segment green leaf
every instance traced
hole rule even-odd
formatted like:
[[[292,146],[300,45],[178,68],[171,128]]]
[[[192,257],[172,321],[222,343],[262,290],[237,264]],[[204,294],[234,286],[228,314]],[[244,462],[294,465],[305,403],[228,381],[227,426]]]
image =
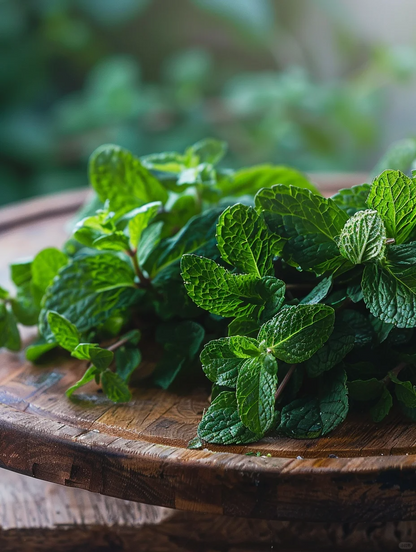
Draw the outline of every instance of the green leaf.
[[[153,218],[157,215],[158,211],[161,206],[161,202],[154,202],[145,205],[139,208],[134,211],[134,216],[130,220],[128,226],[130,238],[130,244],[133,251],[137,249],[143,232]]]
[[[378,177],[373,182],[367,202],[369,208],[374,209],[378,212],[384,223],[386,228],[387,238],[394,238],[397,244],[402,244],[409,238],[416,225],[416,184],[414,180],[408,177],[400,171],[390,170],[386,170]]]
[[[122,379],[122,380],[128,384],[133,373],[138,367],[142,359],[141,351],[137,347],[131,346],[123,346],[118,349],[115,354],[116,362],[116,369],[117,373]]]
[[[35,304],[30,283],[30,281],[17,289],[16,297],[11,300],[11,306],[14,314],[19,323],[28,326],[33,326],[37,324],[40,311],[39,307]]]
[[[351,329],[355,336],[355,347],[364,347],[364,346],[372,343],[374,337],[373,328],[368,318],[359,312],[351,309],[344,309],[339,314],[340,323],[343,323],[345,327],[347,327]]]
[[[63,269],[48,289],[43,301],[43,307],[40,317],[40,330],[43,336],[48,339],[52,336],[47,320],[47,312],[51,310],[57,312],[75,324],[79,332],[83,333],[104,323],[115,311],[125,309],[137,301],[144,292],[135,288],[134,280],[135,276],[131,264],[114,253],[95,252],[87,255],[81,255]]]
[[[171,238],[163,240],[155,252],[155,255],[151,255],[144,267],[152,278],[159,272],[171,265],[179,261],[183,255],[195,252],[210,243],[215,244],[215,235],[218,218],[223,209],[216,208],[207,210],[202,214],[191,218],[188,222],[176,235]]]
[[[233,388],[236,387],[238,374],[239,370],[244,362],[248,359],[257,357],[261,354],[258,346],[258,342],[254,339],[242,336],[232,336],[234,337],[222,338],[210,342],[204,347],[200,357],[203,369],[206,375],[211,381],[220,385]]]
[[[334,201],[312,194],[310,191],[292,186],[276,185],[271,188],[260,190],[255,198],[256,206],[259,210],[263,211],[266,222],[272,232],[281,238],[280,247],[283,258],[288,262],[299,266],[304,270],[314,270],[318,275],[328,271],[334,272],[348,262],[340,254],[336,241],[348,219],[348,215],[338,207]]]
[[[291,364],[303,362],[312,356],[327,341],[333,330],[335,317],[334,310],[330,307],[323,305],[299,305],[285,308],[281,311],[271,320],[261,327],[258,337],[259,343],[265,341],[267,347],[277,359]]]
[[[32,265],[33,259],[22,259],[11,264],[10,267],[11,274],[11,278],[13,282],[18,288],[23,286],[31,282],[32,276]]]
[[[395,393],[398,400],[402,403],[408,408],[416,408],[416,387],[409,381],[403,381],[398,378],[393,372],[389,372],[390,379],[395,385]]]
[[[109,200],[111,209],[120,214],[129,211],[146,203],[157,201],[166,202],[168,198],[168,193],[159,182],[142,164],[131,152],[114,145],[103,145],[92,154],[89,167],[90,180],[100,199],[104,202]]]
[[[205,331],[201,325],[190,320],[179,322],[171,322],[159,325],[156,334],[156,342],[163,344],[164,352],[162,359],[158,364],[153,375],[153,380],[155,384],[165,389],[169,387],[178,375],[180,371],[190,364],[197,356],[200,350],[205,335]]]
[[[57,347],[57,342],[48,342],[42,337],[41,337],[29,346],[26,350],[26,356],[27,360],[31,362],[35,362],[39,359],[45,354],[51,350]]]
[[[258,215],[254,208],[239,204],[226,209],[220,216],[217,227],[217,238],[218,246],[222,259],[242,272],[260,277],[268,275],[274,275],[273,262],[273,237],[270,233],[262,217]]]
[[[300,301],[301,304],[306,304],[311,305],[320,303],[324,299],[326,298],[331,288],[333,283],[331,275],[329,277],[322,279],[313,289],[309,294]]]
[[[360,284],[356,284],[358,285],[351,285],[347,287],[347,296],[355,303],[359,303],[363,298],[363,294],[362,289]]]
[[[144,229],[138,246],[137,252],[137,256],[140,266],[144,266],[150,256],[160,242],[162,237],[162,232],[164,224],[163,222],[156,222]]]
[[[375,176],[387,169],[393,169],[408,172],[412,167],[416,159],[416,140],[412,138],[407,138],[393,143],[382,157],[372,172]]]
[[[89,361],[101,372],[107,369],[111,364],[114,358],[114,352],[102,348],[95,344],[85,343],[79,343],[74,349],[71,354],[75,358],[81,360],[85,360]]]
[[[229,444],[243,444],[257,441],[261,436],[255,434],[245,427],[241,421],[238,412],[237,400],[234,392],[222,392],[217,396],[203,416],[198,428],[198,437],[203,441],[214,444],[226,445]]]
[[[347,381],[345,370],[341,369],[337,369],[332,371],[323,379],[319,393],[320,415],[322,422],[322,436],[326,435],[333,430],[344,421],[347,415],[349,407],[348,400],[348,391],[346,383]]]
[[[116,231],[110,234],[99,236],[92,242],[91,246],[99,250],[125,251],[129,251],[129,241],[125,234],[121,231]]]
[[[227,144],[226,142],[210,138],[206,138],[196,143],[186,150],[185,155],[188,160],[188,167],[193,163],[196,164],[205,163],[215,165],[221,161],[227,151]]]
[[[92,366],[92,367],[88,368],[85,373],[83,377],[66,391],[66,397],[71,398],[74,392],[83,386],[100,376],[100,371],[96,367]]]
[[[384,386],[381,395],[376,404],[371,407],[370,412],[372,419],[375,423],[381,422],[389,413],[393,405],[393,400],[392,396],[390,392],[386,386]]]
[[[350,216],[352,216],[358,212],[367,208],[367,199],[371,188],[370,184],[366,184],[357,185],[346,189],[342,189],[331,198],[336,204]]]
[[[260,322],[256,321],[251,318],[246,318],[242,317],[240,318],[236,318],[232,321],[230,323],[228,327],[228,336],[246,336],[248,337],[257,336],[260,328]]]
[[[383,258],[386,246],[386,230],[384,224],[377,211],[371,210],[363,210],[357,212],[354,216],[347,221],[343,229],[339,238],[338,245],[341,254],[353,264],[360,264],[372,261],[378,261]]]
[[[281,422],[278,430],[289,437],[297,439],[311,439],[319,437],[322,433],[322,421],[320,416],[319,401],[314,397],[303,397],[294,400],[283,408],[281,412]]]
[[[383,343],[389,336],[395,325],[388,323],[386,323],[375,317],[371,315],[369,317],[369,321],[372,327],[375,337],[377,344]]]
[[[8,298],[9,296],[9,292],[7,290],[0,286],[0,300],[3,300]]]
[[[261,354],[263,355],[246,360],[240,368],[238,376],[236,393],[238,406],[238,410],[241,420],[246,427],[256,434],[263,434],[267,432],[273,424],[274,418],[275,393],[277,386],[277,373],[278,367],[276,359],[270,354]]]
[[[355,335],[353,329],[338,318],[335,321],[334,329],[327,342],[306,362],[305,366],[309,377],[314,378],[319,376],[324,372],[329,371],[342,361],[350,351],[354,348],[355,340]]]
[[[11,351],[16,352],[21,351],[21,340],[19,331],[17,325],[17,321],[12,311],[7,308],[4,304],[0,303],[0,348],[4,347]]]
[[[386,323],[393,324],[400,328],[411,328],[416,326],[416,242],[389,247],[387,261],[382,265],[370,264],[365,267],[362,280],[362,288],[365,303],[371,314]]]
[[[72,352],[80,343],[80,335],[75,325],[71,323],[68,319],[53,311],[49,311],[47,317],[50,328],[54,336],[55,341],[63,348],[70,352]]]
[[[101,375],[101,383],[103,391],[108,398],[115,403],[122,403],[129,402],[132,397],[131,393],[127,385],[123,379],[117,374],[109,370],[105,370]]]
[[[39,301],[48,288],[52,283],[59,270],[68,263],[68,258],[66,254],[55,248],[50,248],[42,250],[34,259],[31,267],[32,274],[32,285],[36,289],[35,300],[37,297]]]
[[[224,196],[231,196],[254,195],[262,188],[268,188],[276,184],[280,184],[291,185],[311,190],[315,195],[320,193],[311,182],[300,172],[289,167],[282,166],[262,165],[255,166],[241,169],[234,174],[234,178],[229,181],[225,181],[221,188]]]
[[[213,261],[196,255],[183,255],[181,263],[181,270],[186,290],[193,301],[201,308],[215,314],[227,317],[259,316],[267,302],[277,298],[278,302],[274,307],[280,307],[284,300],[285,286],[283,282],[271,276],[267,276],[260,279],[253,275],[233,274]]]

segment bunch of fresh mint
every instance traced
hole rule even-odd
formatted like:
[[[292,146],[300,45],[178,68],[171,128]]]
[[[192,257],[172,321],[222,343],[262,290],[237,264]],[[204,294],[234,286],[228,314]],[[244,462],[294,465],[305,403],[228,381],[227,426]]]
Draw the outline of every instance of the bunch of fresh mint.
[[[372,182],[344,190],[329,199],[322,197],[304,175],[288,167],[258,166],[235,172],[217,168],[225,152],[224,143],[207,138],[182,153],[171,152],[139,158],[116,146],[101,146],[90,159],[90,179],[97,196],[86,207],[63,251],[47,248],[32,259],[12,264],[11,276],[17,290],[14,296],[0,288],[0,345],[16,351],[21,347],[17,324],[39,325],[40,339],[26,350],[28,359],[36,361],[58,345],[87,364],[85,376],[66,393],[70,396],[86,383],[95,380],[111,400],[122,403],[131,399],[129,381],[134,371],[153,364],[152,381],[166,390],[180,375],[199,374],[199,355],[205,375],[213,382],[211,407],[205,412],[192,447],[207,442],[219,444],[248,443],[274,432],[297,438],[312,438],[327,434],[344,420],[350,407],[368,407],[375,422],[387,416],[393,404],[392,390],[404,413],[416,421],[416,344],[413,333],[416,326],[416,180],[397,170],[386,170]]]

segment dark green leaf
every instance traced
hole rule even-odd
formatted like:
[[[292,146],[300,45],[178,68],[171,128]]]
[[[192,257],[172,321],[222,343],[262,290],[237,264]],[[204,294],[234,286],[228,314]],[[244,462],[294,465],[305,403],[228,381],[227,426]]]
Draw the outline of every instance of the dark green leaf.
[[[362,347],[371,343],[374,336],[372,325],[367,317],[360,313],[351,309],[345,309],[339,313],[339,318],[340,322],[351,329],[355,336],[355,347]]]
[[[228,336],[243,336],[254,337],[258,334],[260,327],[260,323],[255,320],[251,318],[236,318],[229,324],[228,329]]]
[[[320,414],[322,422],[322,436],[326,435],[344,421],[347,415],[349,407],[348,402],[348,392],[346,382],[347,380],[345,372],[343,369],[333,370],[322,380],[319,394]]]
[[[26,359],[32,362],[36,362],[39,359],[45,354],[51,350],[57,347],[57,342],[48,342],[42,337],[41,337],[29,346],[26,350]]]
[[[348,388],[350,397],[355,400],[360,401],[371,401],[380,398],[385,388],[384,382],[375,378],[372,378],[367,380],[357,380],[348,382]]]
[[[332,278],[331,276],[321,280],[313,289],[309,294],[300,301],[301,304],[307,304],[311,305],[320,303],[322,300],[326,298],[332,286]]]
[[[393,405],[393,400],[392,396],[390,392],[386,386],[384,386],[381,394],[377,402],[371,407],[370,412],[372,418],[375,423],[381,422],[389,413]]]
[[[116,360],[116,370],[118,375],[127,383],[129,383],[132,374],[137,368],[142,360],[142,356],[140,351],[137,347],[131,346],[124,346],[119,348],[116,352],[115,356]]]
[[[371,188],[370,184],[361,184],[345,189],[341,189],[336,195],[332,196],[332,200],[343,210],[350,216],[353,216],[357,211],[364,210],[368,207],[366,202]]]
[[[402,403],[408,408],[416,408],[416,387],[409,381],[403,381],[398,378],[392,371],[389,374],[391,380],[395,385],[395,391],[397,399]]]
[[[238,412],[237,400],[234,392],[223,392],[214,399],[209,408],[205,413],[201,422],[198,428],[198,436],[201,440],[209,443],[225,445],[230,444],[243,444],[258,441],[261,436],[255,434],[245,427],[241,421]]]
[[[16,297],[11,300],[11,304],[13,312],[19,323],[28,326],[33,326],[37,324],[40,312],[40,308],[35,303],[32,293],[30,282],[29,282],[18,288]]]
[[[322,421],[320,416],[319,401],[313,397],[304,397],[295,400],[283,407],[281,414],[281,423],[278,429],[288,437],[299,439],[311,439],[319,437],[322,433]]]
[[[131,393],[127,385],[123,379],[117,374],[109,370],[105,370],[101,375],[101,383],[103,391],[108,398],[115,403],[122,403],[129,402],[132,397]]]

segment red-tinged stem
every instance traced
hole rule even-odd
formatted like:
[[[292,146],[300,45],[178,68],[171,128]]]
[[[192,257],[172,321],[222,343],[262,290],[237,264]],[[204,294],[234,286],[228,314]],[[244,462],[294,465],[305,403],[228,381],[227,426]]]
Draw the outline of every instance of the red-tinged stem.
[[[275,396],[275,400],[277,401],[280,397],[290,380],[294,372],[297,365],[293,363],[287,373],[277,389]]]

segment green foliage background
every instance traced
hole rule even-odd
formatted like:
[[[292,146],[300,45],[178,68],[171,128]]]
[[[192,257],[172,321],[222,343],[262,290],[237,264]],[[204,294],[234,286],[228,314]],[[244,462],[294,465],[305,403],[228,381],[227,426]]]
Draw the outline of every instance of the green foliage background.
[[[387,83],[405,80],[414,74],[416,65],[414,52],[361,43],[346,26],[334,4],[325,0],[289,2],[270,0],[0,0],[0,204],[39,194],[86,185],[85,168],[87,158],[96,147],[105,142],[117,143],[142,156],[154,151],[182,150],[189,144],[208,135],[226,140],[231,146],[226,163],[234,167],[265,162],[284,163],[306,170],[347,170],[367,168],[384,131],[380,122]],[[331,23],[333,40],[327,47],[335,51],[340,67],[340,78],[329,81],[320,74],[299,29],[306,10]]]

